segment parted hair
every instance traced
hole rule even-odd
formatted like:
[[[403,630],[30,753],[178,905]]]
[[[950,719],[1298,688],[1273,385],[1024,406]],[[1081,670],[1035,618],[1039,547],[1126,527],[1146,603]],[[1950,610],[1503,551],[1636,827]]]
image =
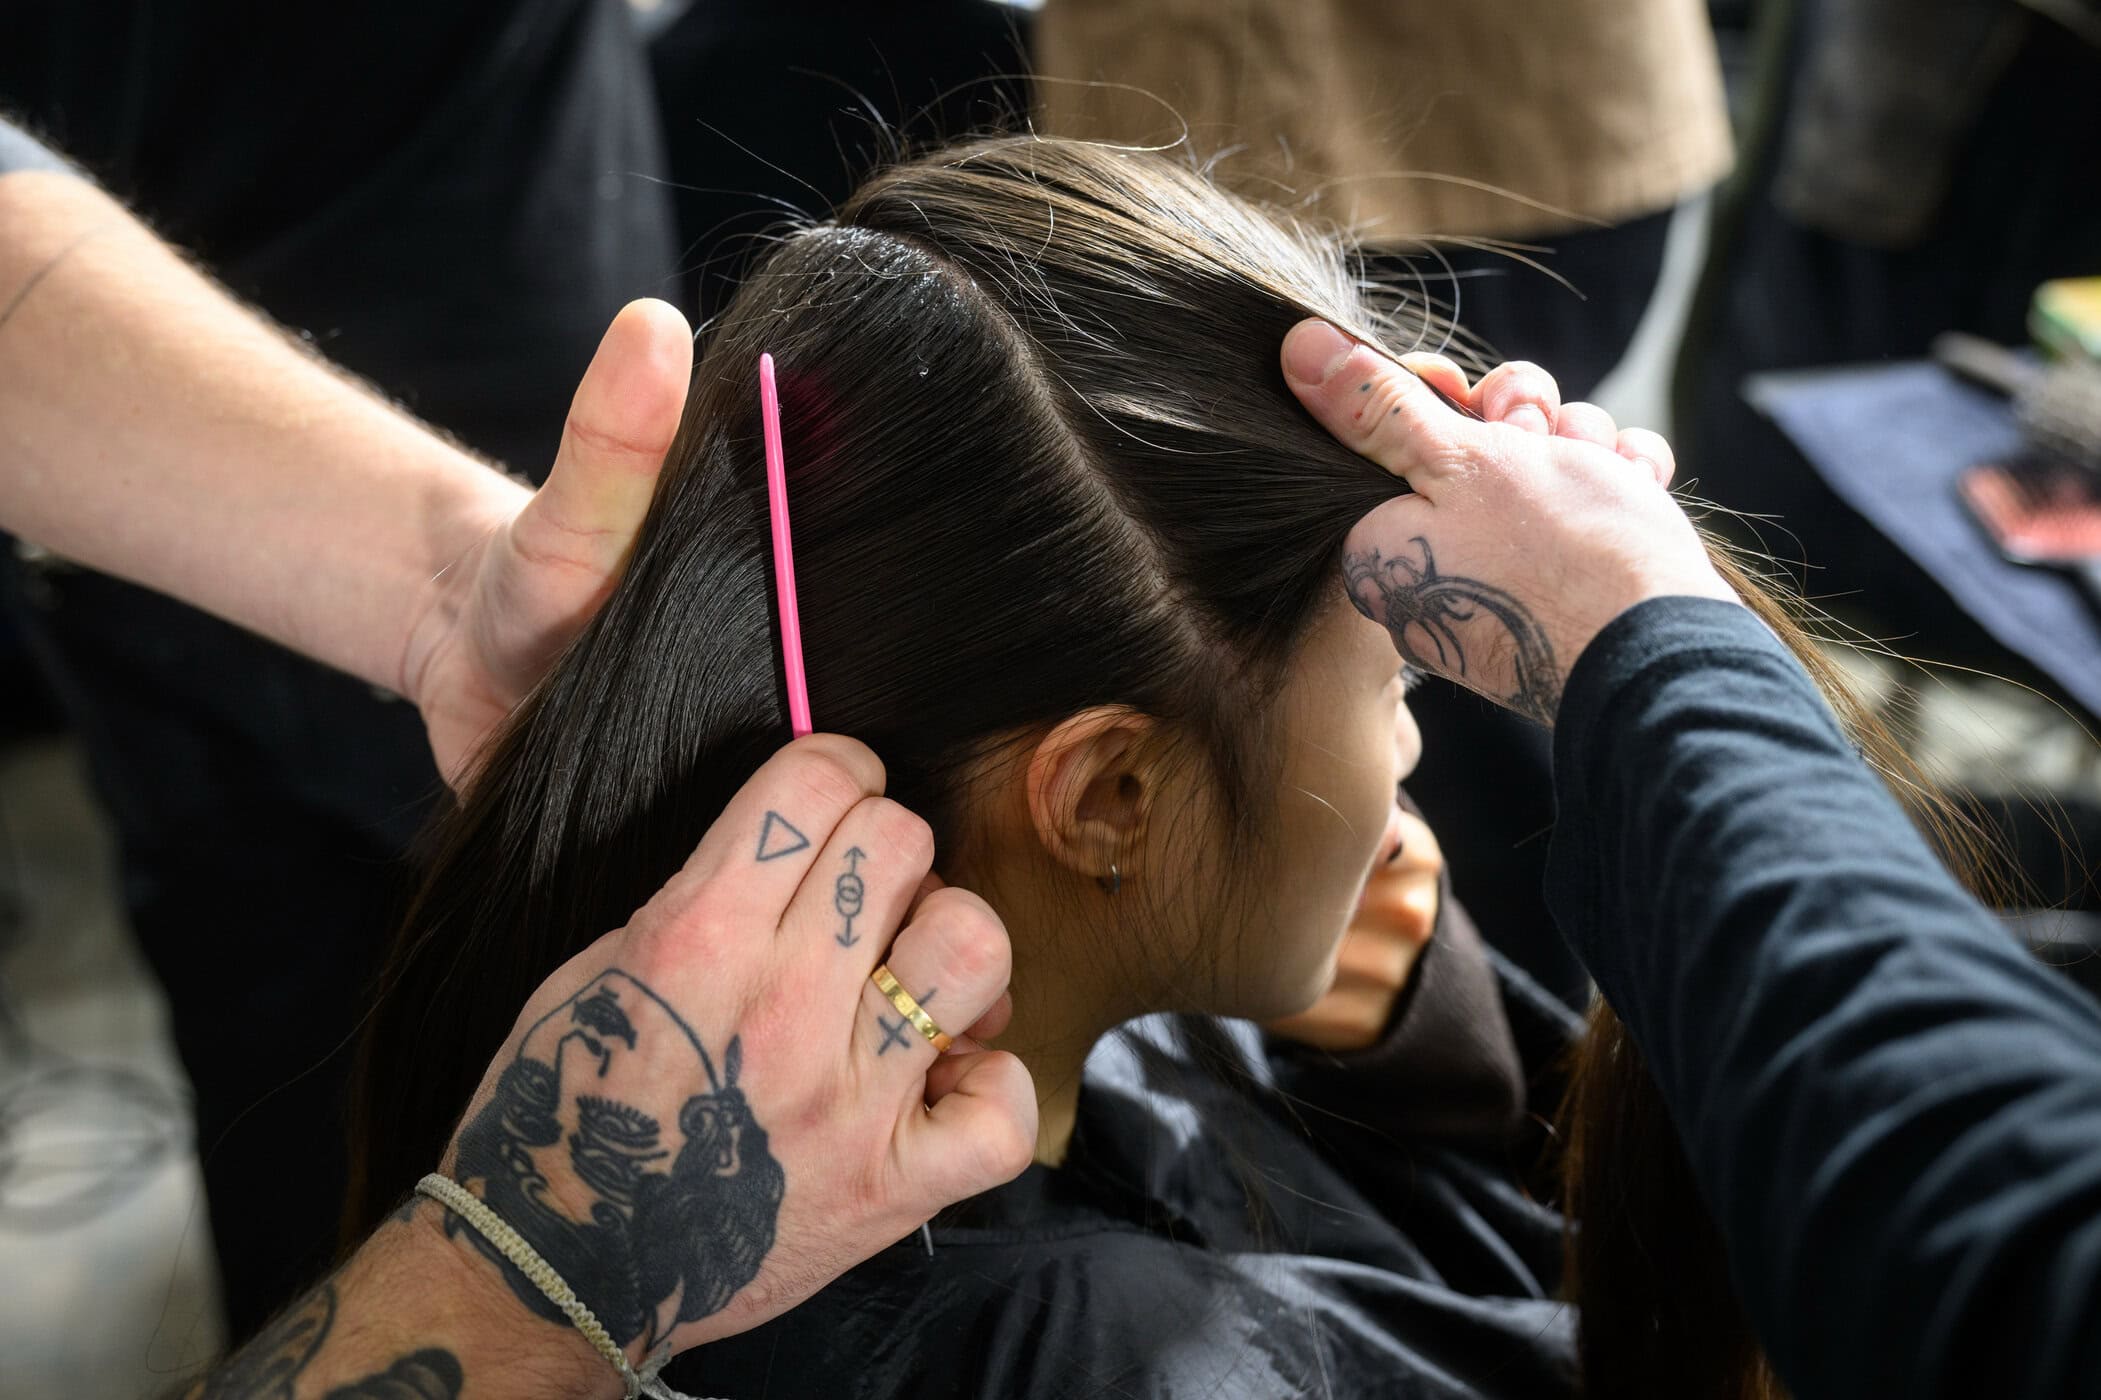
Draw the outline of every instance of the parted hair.
[[[486,751],[470,787],[433,832],[420,885],[392,947],[360,1051],[346,1239],[361,1237],[435,1163],[521,1004],[564,959],[628,918],[682,862],[732,794],[788,736],[774,619],[755,372],[762,350],[777,359],[812,707],[820,726],[864,739],[886,762],[892,795],[929,818],[942,851],[967,838],[962,775],[979,757],[1094,705],[1122,705],[1159,720],[1242,816],[1224,840],[1259,846],[1259,787],[1276,763],[1271,704],[1312,617],[1339,596],[1338,554],[1353,523],[1404,486],[1331,440],[1290,396],[1277,364],[1285,332],[1311,315],[1396,351],[1440,344],[1444,329],[1426,306],[1361,285],[1344,243],[1219,191],[1190,166],[1157,153],[1011,136],[941,151],[879,172],[828,221],[783,235],[706,335],[682,425],[622,582]],[[1610,1011],[1599,1010],[1577,1059],[1566,1204],[1589,1218],[1573,1243],[1572,1284],[1611,1303],[1586,1314],[1582,1354],[1593,1394],[1753,1395],[1767,1384],[1654,1087]],[[1897,750],[1820,666],[1819,675],[1863,748],[1928,808]],[[1737,588],[1813,666],[1804,635],[1752,580],[1731,569]],[[1640,1243],[1659,1234],[1695,1240],[1672,1278],[1657,1278]],[[1630,1196],[1611,1186],[1638,1163],[1652,1189]]]

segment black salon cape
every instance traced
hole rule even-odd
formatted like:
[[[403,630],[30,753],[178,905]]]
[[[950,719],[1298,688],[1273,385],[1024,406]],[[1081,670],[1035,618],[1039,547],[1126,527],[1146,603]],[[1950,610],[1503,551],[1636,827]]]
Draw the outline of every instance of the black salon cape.
[[[1349,1060],[1281,1048],[1244,1023],[1147,1018],[1108,1037],[1088,1061],[1069,1158],[947,1212],[932,1226],[933,1254],[916,1235],[893,1246],[779,1320],[685,1356],[667,1374],[681,1390],[742,1400],[764,1397],[1065,1400],[1075,1397],[1548,1397],[1570,1393],[1574,1312],[1556,1300],[1562,1219],[1523,1191],[1518,1172],[1540,1160],[1525,1084],[1555,1092],[1544,1072],[1576,1028],[1570,1012],[1487,952],[1450,902],[1384,1045]]]

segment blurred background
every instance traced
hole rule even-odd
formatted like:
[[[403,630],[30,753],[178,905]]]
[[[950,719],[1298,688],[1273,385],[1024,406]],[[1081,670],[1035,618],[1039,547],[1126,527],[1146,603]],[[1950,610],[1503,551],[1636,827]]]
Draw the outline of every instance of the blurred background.
[[[1769,559],[1850,646],[1837,651],[1936,777],[1960,788],[2017,852],[2007,921],[2065,975],[2101,991],[2101,368],[2100,0],[1483,0],[1459,9],[1407,0],[803,0],[384,0],[348,7],[0,1],[0,107],[38,130],[243,296],[431,422],[522,472],[545,469],[574,384],[614,309],[649,294],[705,317],[784,218],[819,218],[883,159],[978,130],[1019,127],[1184,149],[1236,187],[1358,236],[1367,279],[1412,290],[1458,320],[1454,354],[1541,361],[1575,397],[1671,435],[1713,530]],[[166,601],[9,541],[0,558],[0,1396],[159,1394],[246,1333],[327,1263],[333,1238],[349,1046],[399,888],[398,861],[438,795],[419,725],[405,706]],[[1429,687],[1415,697],[1428,757],[1410,788],[1441,835],[1459,892],[1491,939],[1570,996],[1584,989],[1536,895],[1552,813],[1544,738],[1460,692]]]

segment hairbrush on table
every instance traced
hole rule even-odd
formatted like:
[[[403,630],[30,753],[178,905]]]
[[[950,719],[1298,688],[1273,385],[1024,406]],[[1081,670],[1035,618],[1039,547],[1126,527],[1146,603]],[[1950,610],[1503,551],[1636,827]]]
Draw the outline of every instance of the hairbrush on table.
[[[2101,471],[2101,367],[2081,358],[2037,362],[1987,340],[1951,331],[1935,338],[1930,349],[1935,360],[1953,373],[2009,396],[2022,433],[2041,453],[2067,460],[2091,471]]]
[[[1986,464],[1967,468],[1957,479],[1957,490],[1965,506],[2010,562],[2067,571],[2077,579],[2097,608],[2101,608],[2101,475],[2056,458],[2036,456],[2008,464]]]

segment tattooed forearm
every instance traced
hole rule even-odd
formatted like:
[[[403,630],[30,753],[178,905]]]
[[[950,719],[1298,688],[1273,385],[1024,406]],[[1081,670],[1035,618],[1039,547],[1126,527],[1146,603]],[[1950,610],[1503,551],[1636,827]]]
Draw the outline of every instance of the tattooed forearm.
[[[184,1400],[292,1400],[317,1393],[299,1384],[330,1337],[337,1317],[338,1297],[333,1281],[325,1282],[267,1326],[249,1345],[187,1392]],[[425,1347],[406,1354],[361,1379],[323,1391],[323,1400],[458,1400],[465,1379],[456,1355],[444,1347]]]
[[[1413,666],[1467,680],[1479,680],[1460,633],[1461,626],[1479,623],[1492,626],[1507,636],[1514,682],[1508,692],[1494,697],[1519,713],[1551,727],[1561,699],[1561,680],[1552,645],[1531,612],[1514,596],[1483,581],[1439,574],[1430,543],[1419,535],[1410,541],[1420,552],[1419,560],[1387,557],[1377,550],[1348,553],[1344,560],[1344,575],[1351,599],[1362,614],[1386,627],[1404,661]],[[1497,644],[1477,635],[1476,647]]]
[[[327,1391],[324,1400],[458,1400],[463,1380],[461,1367],[452,1353],[441,1348],[427,1348],[402,1357],[385,1370],[348,1385]]]
[[[843,927],[834,939],[843,947],[853,947],[862,939],[853,932],[853,923],[862,911],[865,895],[865,883],[859,873],[859,864],[867,855],[858,847],[852,847],[846,854],[849,870],[839,875],[835,883],[834,904],[835,910],[843,919]]]
[[[489,1102],[462,1128],[454,1172],[461,1185],[479,1195],[557,1271],[619,1342],[651,1353],[673,1327],[718,1313],[754,1277],[773,1243],[786,1178],[740,1088],[741,1042],[730,1039],[719,1070],[698,1036],[660,996],[633,976],[614,968],[528,1029]],[[565,1328],[567,1317],[475,1231],[448,1214],[447,1233],[466,1237],[496,1265],[528,1309]],[[703,1082],[708,1091],[660,1102],[665,1083]]]

